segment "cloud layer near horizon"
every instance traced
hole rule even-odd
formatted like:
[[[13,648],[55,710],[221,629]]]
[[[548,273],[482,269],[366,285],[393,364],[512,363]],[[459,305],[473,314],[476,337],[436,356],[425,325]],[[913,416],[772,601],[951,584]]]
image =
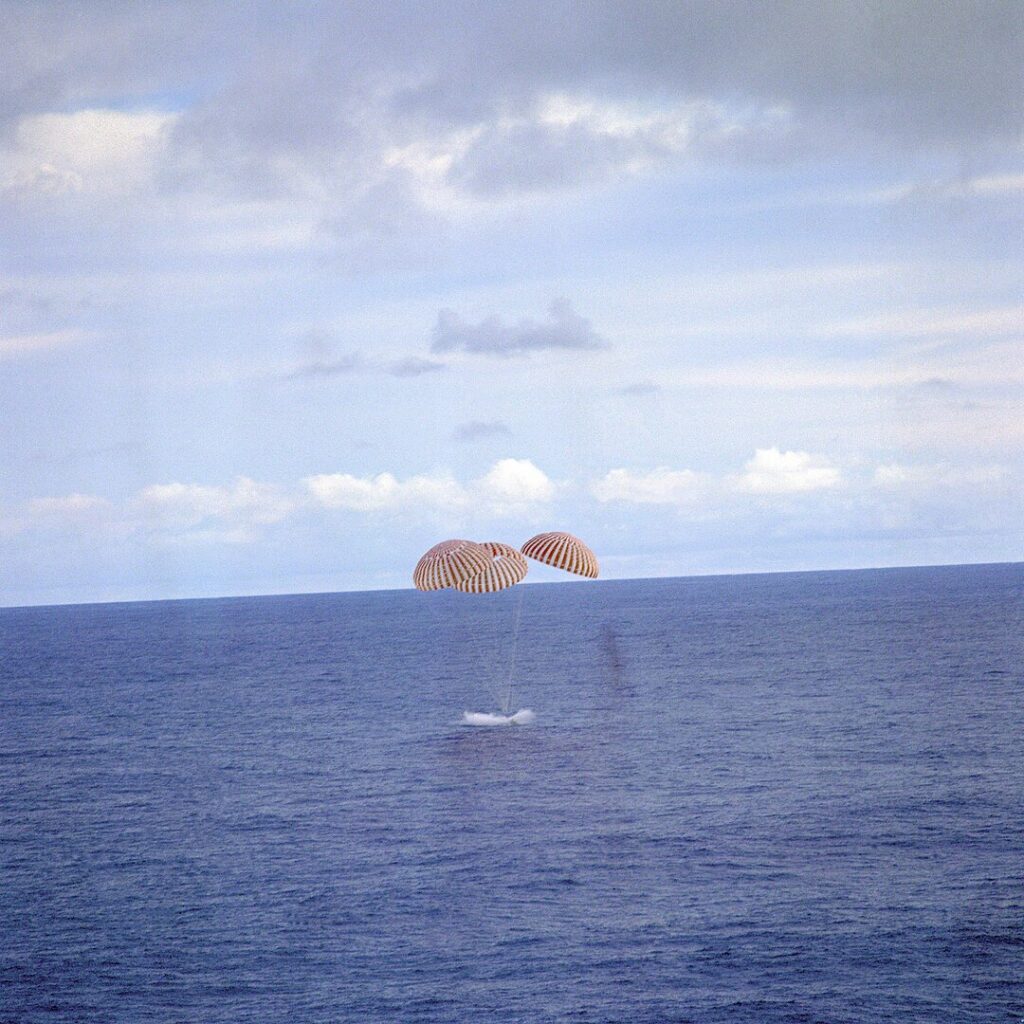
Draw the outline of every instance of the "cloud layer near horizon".
[[[718,475],[700,471],[660,467],[647,471],[616,468],[593,480],[555,480],[528,459],[502,458],[477,478],[461,483],[452,473],[415,474],[402,479],[387,471],[360,477],[346,472],[319,473],[291,485],[260,482],[243,476],[223,485],[176,482],[149,484],[120,503],[102,495],[75,493],[30,499],[20,511],[19,530],[62,526],[74,533],[83,522],[91,527],[102,519],[185,534],[203,524],[218,523],[255,528],[275,525],[298,513],[355,513],[372,517],[397,516],[431,520],[439,514],[453,522],[531,521],[567,499],[578,505],[581,495],[588,494],[599,503],[669,506],[683,514],[749,505],[749,499],[786,503],[787,499],[839,491],[860,495],[876,490],[893,494],[957,488],[961,485],[1019,490],[1022,482],[1007,465],[980,465],[967,469],[945,465],[857,464],[844,469],[824,455],[775,448],[757,449],[738,471]],[[254,532],[233,539],[255,540]]]

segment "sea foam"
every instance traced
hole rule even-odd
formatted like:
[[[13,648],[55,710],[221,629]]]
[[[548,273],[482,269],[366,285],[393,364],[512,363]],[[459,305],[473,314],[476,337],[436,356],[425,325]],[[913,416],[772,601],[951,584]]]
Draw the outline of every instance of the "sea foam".
[[[498,714],[463,711],[462,723],[466,725],[479,726],[492,726],[525,725],[533,723],[537,717],[531,709],[522,709],[509,716]]]

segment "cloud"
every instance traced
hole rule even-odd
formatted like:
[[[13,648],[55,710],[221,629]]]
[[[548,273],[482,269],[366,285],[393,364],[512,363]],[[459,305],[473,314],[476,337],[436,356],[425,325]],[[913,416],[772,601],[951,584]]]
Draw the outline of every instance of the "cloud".
[[[630,397],[643,397],[657,393],[661,390],[661,386],[651,381],[642,381],[626,385],[616,389],[617,394]]]
[[[910,535],[925,530],[941,535],[979,533],[983,535],[1004,532],[1017,535],[1013,544],[1019,549],[1019,511],[1023,502],[1020,468],[1002,464],[966,461],[962,463],[911,463],[891,462],[879,465],[862,482],[863,486],[854,497],[867,522],[881,529]]]
[[[267,529],[295,516],[327,511],[345,511],[370,516],[383,514],[410,517],[443,517],[445,523],[526,516],[555,498],[557,487],[531,460],[509,458],[496,461],[485,474],[464,484],[449,474],[419,474],[401,480],[388,471],[364,477],[343,473],[314,474],[291,487],[256,481],[241,475],[228,485],[209,485],[176,481],[145,486],[130,498],[116,503],[100,496],[77,492],[27,501],[20,510],[0,510],[0,533],[11,536],[34,531],[64,531],[69,536],[84,529],[100,529],[119,538],[133,537],[159,544],[246,544],[258,541]]]
[[[897,489],[907,487],[929,487],[948,488],[981,487],[1002,483],[1010,477],[1010,471],[1005,465],[993,464],[958,466],[943,464],[921,465],[908,465],[897,463],[890,463],[876,466],[871,481],[873,486],[883,489]]]
[[[645,5],[626,20],[612,0],[564,10],[556,17],[537,0],[509,8],[472,0],[454,12],[397,2],[386,11],[357,5],[330,5],[283,24],[269,2],[258,0],[241,12],[222,5],[161,5],[127,14],[108,5],[11,5],[5,16],[5,59],[0,70],[0,129],[4,129],[7,187],[35,194],[121,193],[149,180],[167,196],[272,202],[287,196],[330,236],[368,246],[436,227],[424,215],[449,201],[487,202],[542,190],[592,187],[617,177],[652,173],[683,156],[710,163],[803,158],[810,152],[1018,152],[1020,134],[1019,69],[1024,58],[1024,12],[1014,0],[986,0],[936,5],[907,2],[810,5],[794,0],[773,4],[753,19],[741,0],[707,4]],[[975,192],[1012,190],[1015,171],[976,177]]]
[[[969,335],[986,337],[1024,334],[1024,306],[1009,306],[982,310],[915,310],[877,315],[822,325],[813,330],[822,337],[873,337],[881,335],[894,335],[913,338],[934,336]]]
[[[558,191],[583,192],[677,168],[806,160],[807,156],[980,153],[1004,170],[978,175],[962,188],[971,195],[1010,194],[1016,187],[1022,114],[1016,99],[1024,24],[1020,5],[991,0],[945,4],[935,13],[915,3],[812,5],[790,0],[751,19],[741,3],[647,5],[624,23],[620,4],[599,1],[555,16],[535,0],[508,9],[473,0],[451,13],[398,2],[386,14],[357,5],[330,5],[284,25],[269,4],[256,0],[246,16],[223,5],[164,5],[127,15],[106,5],[15,5],[5,17],[0,104],[0,196],[82,212],[99,236],[120,199],[145,192],[146,202],[129,211],[164,246],[222,254],[306,252],[346,260],[356,271],[402,258],[432,260],[451,229]]]
[[[782,451],[774,448],[758,449],[745,465],[743,473],[714,476],[689,469],[662,467],[646,472],[638,472],[623,468],[613,469],[600,479],[591,481],[589,492],[600,502],[683,507],[699,505],[723,509],[734,502],[737,492],[762,496],[790,494],[832,489],[841,483],[840,470],[823,457],[800,451]]]
[[[753,458],[746,463],[745,472],[736,478],[735,485],[739,490],[762,495],[799,493],[834,488],[841,483],[840,471],[823,457],[800,451],[782,451],[775,447],[768,449],[757,449]]]
[[[448,365],[443,362],[414,356],[410,356],[391,362],[387,367],[387,372],[396,377],[416,377],[445,370]]]
[[[94,337],[93,333],[77,329],[68,329],[45,333],[0,337],[0,361],[42,352],[58,350],[71,347]]]
[[[7,171],[0,181],[0,191],[18,196],[56,196],[69,193],[124,193],[150,182],[169,130],[177,118],[176,114],[157,111],[128,112],[108,109],[86,109],[68,113],[45,113],[25,117],[18,124],[13,142],[0,151],[0,161]]]
[[[40,497],[27,501],[18,509],[5,516],[0,507],[0,535],[12,536],[39,530],[49,536],[83,537],[94,538],[104,532],[118,527],[118,510],[114,503],[101,496],[76,491],[64,495]]]
[[[512,431],[506,424],[500,421],[471,421],[456,426],[452,436],[455,441],[468,442],[490,437],[497,437],[510,436]]]
[[[387,472],[367,477],[358,477],[344,473],[322,474],[306,478],[303,483],[313,502],[325,508],[369,513],[376,512],[453,513],[504,515],[526,511],[532,506],[549,502],[555,497],[555,486],[545,473],[528,460],[511,459],[498,460],[484,476],[464,485],[448,474],[434,476],[418,475],[402,480]]]
[[[28,509],[32,516],[63,518],[75,518],[85,515],[91,515],[112,509],[110,501],[98,496],[76,492],[64,496],[36,498],[29,502]]]
[[[368,365],[364,356],[358,352],[351,352],[333,359],[319,359],[306,363],[292,371],[283,374],[281,379],[288,380],[296,380],[329,378],[363,371],[367,369]]]
[[[230,486],[212,486],[177,482],[150,485],[139,492],[133,503],[134,511],[154,525],[179,530],[188,530],[211,521],[234,530],[234,539],[242,539],[253,528],[281,522],[295,509],[295,502],[274,485],[261,483],[240,475]]]
[[[847,136],[923,140],[1011,137],[1020,126],[1016,74],[1022,58],[1022,14],[1014,4],[981,2],[936,6],[909,3],[813,5],[794,2],[775,3],[752,19],[743,2],[646,6],[624,22],[620,4],[589,3],[584,17],[547,18],[543,40],[525,27],[536,23],[520,8],[516,27],[477,11],[471,48],[445,55],[447,65],[425,75],[414,97],[406,95],[405,104],[437,117],[464,122],[479,119],[481,110],[504,100],[506,109],[534,85],[611,83],[639,92],[660,88],[662,96],[731,97],[742,106],[789,102],[802,118]]]
[[[239,543],[255,541],[266,527],[275,526],[294,516],[317,510],[346,511],[368,514],[438,515],[464,519],[526,515],[556,498],[557,486],[531,460],[508,458],[496,461],[484,475],[462,484],[449,473],[413,475],[403,480],[388,472],[362,477],[346,473],[319,474],[303,479],[298,486],[285,487],[240,476],[227,486],[176,482],[147,485],[128,500],[116,503],[100,496],[78,492],[29,500],[19,513],[4,517],[4,529],[9,534],[34,528],[75,527],[99,524],[117,531],[118,535],[140,534],[161,542],[178,540]]]
[[[529,460],[507,458],[497,462],[486,475],[477,481],[474,489],[493,509],[507,511],[521,506],[549,502],[555,497],[555,486],[545,473]]]
[[[723,512],[731,506],[744,507],[739,495],[768,496],[831,491],[845,484],[846,490],[866,500],[873,491],[884,492],[926,488],[965,489],[1005,484],[1011,477],[1010,469],[1002,464],[957,465],[949,464],[907,465],[894,462],[879,465],[870,470],[855,461],[846,480],[840,468],[825,457],[802,451],[784,451],[773,448],[757,449],[741,473],[726,473],[715,476],[686,469],[658,468],[649,472],[615,469],[589,484],[590,493],[601,503],[617,502],[638,505],[692,506],[696,504]]]
[[[279,379],[287,381],[325,379],[357,373],[385,373],[397,378],[410,378],[438,372],[448,368],[445,362],[414,356],[410,356],[388,361],[368,357],[360,352],[351,352],[335,358],[315,359],[281,375]]]
[[[742,0],[705,4],[645,5],[623,19],[621,4],[603,0],[551,14],[548,5],[532,0],[507,8],[476,0],[449,12],[401,2],[389,6],[329,5],[287,24],[273,18],[274,4],[258,0],[237,11],[218,5],[166,5],[129,12],[105,5],[13,5],[5,17],[6,66],[0,75],[6,117],[116,91],[136,97],[177,82],[204,86],[205,100],[196,127],[222,141],[274,143],[278,148],[318,145],[328,151],[342,143],[367,107],[402,123],[470,124],[533,99],[535,92],[604,87],[622,92],[660,91],[664,96],[726,96],[747,104],[786,100],[818,120],[844,122],[848,132],[975,140],[1014,133],[1020,118],[1017,75],[1022,61],[1022,14],[1014,0],[970,0],[942,5],[894,2],[811,5],[790,0],[769,5],[753,19]],[[264,105],[251,104],[263,85]]]
[[[601,502],[625,502],[635,504],[670,505],[689,505],[701,496],[706,482],[704,476],[688,469],[677,470],[661,467],[645,474],[635,473],[626,469],[615,469],[610,471],[601,479],[592,483],[590,489],[592,494]]]
[[[672,376],[675,386],[685,388],[720,388],[765,390],[914,388],[946,393],[968,386],[1016,386],[1024,382],[1024,362],[1021,339],[1016,337],[1010,317],[949,319],[945,326],[948,333],[944,335],[936,322],[936,334],[914,329],[896,354],[883,350],[881,355],[831,356],[820,358],[757,358],[716,365],[688,367]],[[883,333],[878,337],[863,331],[866,352],[886,341],[884,324],[873,320]],[[975,332],[965,326],[968,319],[974,319]],[[986,329],[994,340],[986,340]],[[887,321],[895,331],[895,321]]]
[[[905,184],[858,194],[854,198],[862,202],[885,203],[925,201],[931,200],[944,201],[1013,196],[1024,190],[1024,175],[1013,173],[983,175]]]
[[[467,502],[466,490],[451,476],[432,477],[420,475],[400,481],[390,473],[385,472],[372,477],[360,478],[344,473],[321,474],[306,478],[303,482],[314,501],[325,508],[365,512],[411,510],[454,510],[463,508]]]
[[[517,118],[501,117],[468,133],[460,132],[435,152],[435,164],[425,166],[428,172],[444,168],[445,183],[479,197],[490,198],[592,185],[620,177],[641,175],[686,153],[738,147],[754,136],[787,137],[789,120],[778,107],[768,114],[746,110],[730,112],[727,107],[701,99],[658,109],[603,102],[595,98],[554,93],[539,98],[536,108]]]
[[[659,572],[721,571],[724,569],[813,567],[824,542],[856,537],[865,539],[863,551],[904,551],[903,539],[932,546],[936,538],[976,535],[1001,537],[991,560],[1019,541],[1020,467],[983,462],[877,464],[862,457],[845,466],[841,482],[836,468],[821,457],[777,448],[757,450],[744,469],[761,477],[753,490],[742,486],[742,477],[721,471],[716,475],[663,467],[648,471],[613,469],[588,484],[592,501],[572,501],[572,514],[595,543],[607,546],[628,524],[641,524],[636,534],[622,533],[620,576],[637,571],[635,557],[656,548],[655,557],[667,559]],[[283,550],[306,545],[306,555],[319,562],[327,545],[346,545],[346,559],[372,564],[382,551],[400,549],[422,520],[431,535],[501,536],[508,523],[564,519],[566,499],[583,496],[571,483],[554,481],[530,459],[497,460],[482,474],[465,482],[443,472],[401,478],[386,472],[365,476],[330,472],[288,485],[261,484],[243,476],[224,486],[169,482],[144,488],[129,499],[114,502],[82,491],[30,500],[15,508],[0,507],[0,538],[17,557],[23,552],[50,551],[60,573],[69,557],[90,551],[105,560],[122,547],[138,556],[149,547],[257,544],[272,528],[275,540],[261,549],[271,562]],[[812,553],[804,560],[787,564],[761,561],[764,552],[796,550]],[[738,553],[745,563],[718,560],[726,552]],[[686,517],[687,529],[679,530],[680,517]]]
[[[572,350],[576,351],[597,350],[608,346],[594,331],[589,320],[575,313],[567,299],[556,299],[551,303],[548,321],[540,322],[525,318],[510,326],[497,316],[491,316],[474,325],[463,320],[453,310],[447,309],[440,311],[432,336],[432,351],[437,352],[463,351],[475,354],[504,357],[545,350]]]

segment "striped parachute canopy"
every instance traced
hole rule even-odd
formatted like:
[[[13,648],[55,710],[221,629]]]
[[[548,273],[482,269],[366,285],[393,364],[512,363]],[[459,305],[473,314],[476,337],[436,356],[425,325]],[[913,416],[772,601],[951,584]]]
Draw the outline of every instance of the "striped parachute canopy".
[[[464,592],[477,594],[501,591],[516,584],[524,578],[528,570],[528,564],[525,557],[513,547],[499,542],[488,541],[480,545],[490,553],[491,561],[486,569],[456,584],[456,588]]]
[[[493,561],[492,553],[482,545],[464,539],[453,539],[440,542],[424,554],[417,564],[413,573],[413,580],[417,589],[427,591],[438,590],[456,586],[461,582],[487,570]]]
[[[594,553],[583,541],[568,533],[555,531],[536,535],[523,544],[521,550],[524,555],[557,568],[588,578],[597,578],[599,574],[598,562]]]

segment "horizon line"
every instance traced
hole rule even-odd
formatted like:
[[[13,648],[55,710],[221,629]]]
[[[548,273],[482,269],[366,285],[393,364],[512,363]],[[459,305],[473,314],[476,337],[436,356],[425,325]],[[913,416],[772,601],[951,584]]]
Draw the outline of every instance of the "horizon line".
[[[874,565],[836,568],[717,571],[676,575],[600,578],[596,580],[558,580],[524,581],[516,586],[558,586],[574,584],[600,584],[663,580],[676,580],[730,577],[893,571],[908,569],[927,569],[1006,566],[1024,565],[1023,560],[944,563],[921,563],[890,565]],[[165,597],[36,603],[9,605],[0,604],[0,612],[35,609],[86,607],[109,605],[238,600],[269,598],[329,596],[415,592],[415,586],[401,587],[373,587],[349,590],[324,590],[226,594],[209,596]]]

